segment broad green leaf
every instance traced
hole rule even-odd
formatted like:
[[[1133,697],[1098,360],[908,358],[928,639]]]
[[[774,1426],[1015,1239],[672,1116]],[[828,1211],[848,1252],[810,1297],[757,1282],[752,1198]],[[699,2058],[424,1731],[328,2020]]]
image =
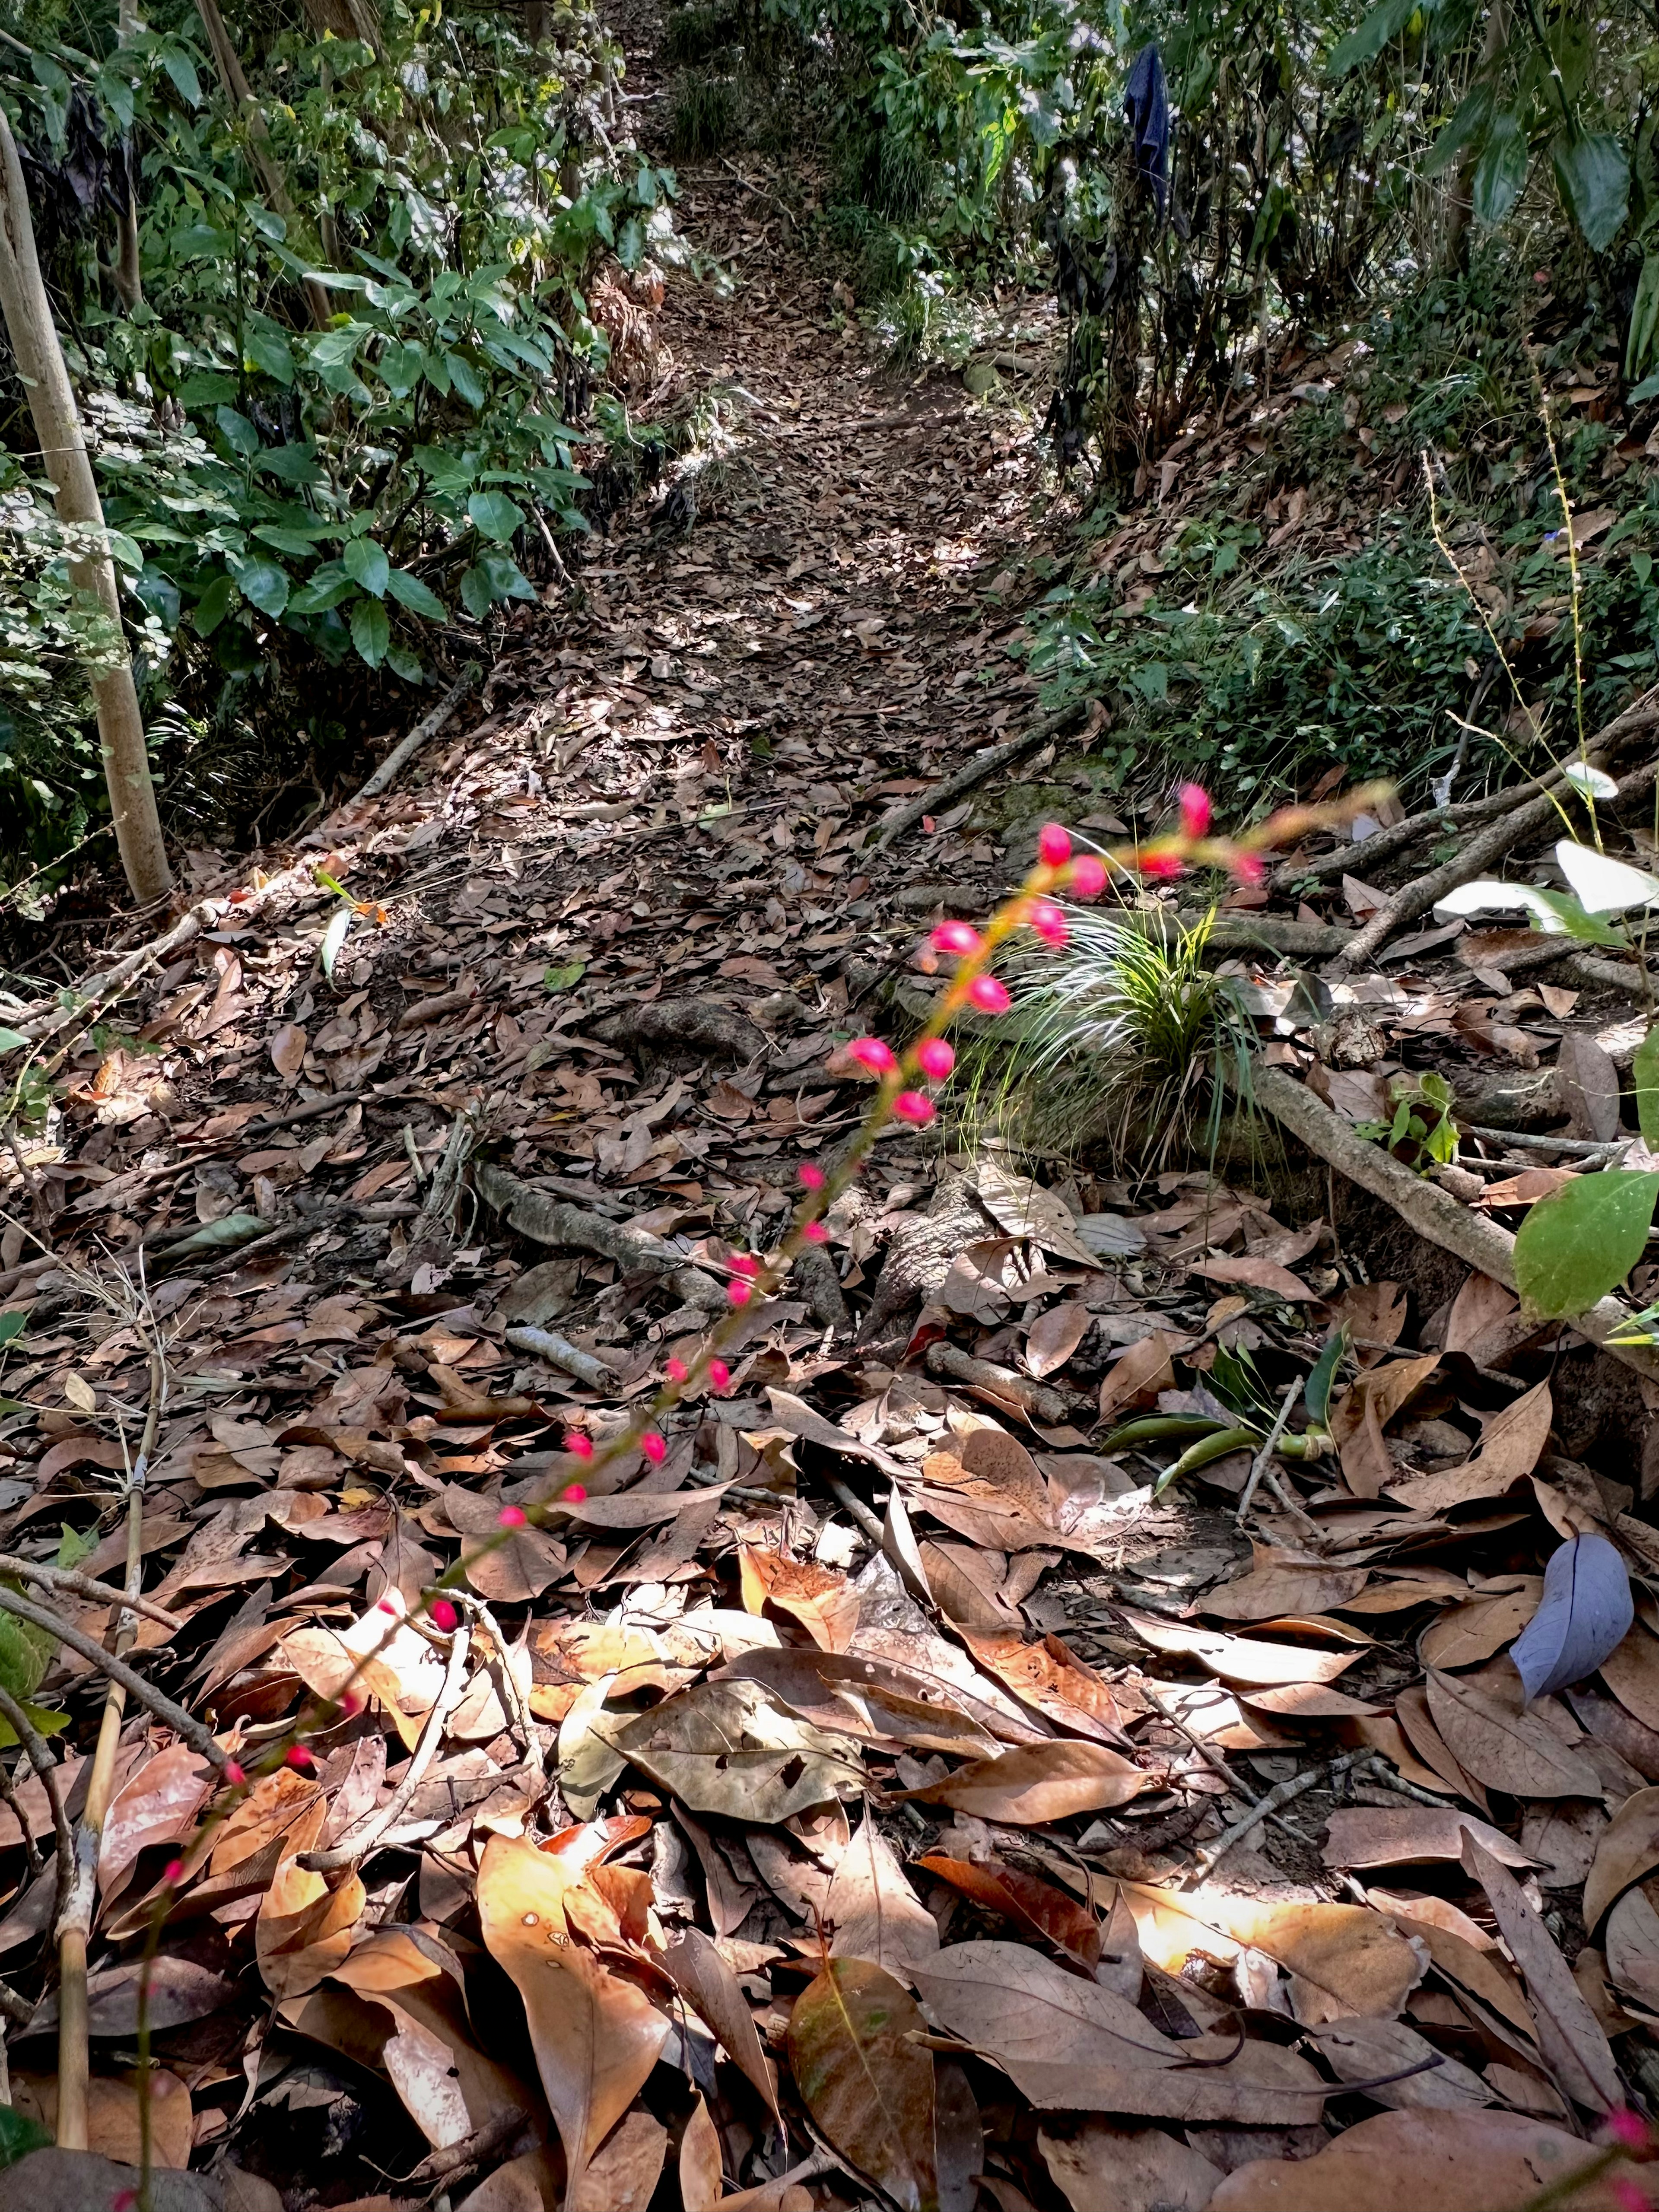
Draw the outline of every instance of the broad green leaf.
[[[261,444],[258,431],[247,417],[234,408],[222,405],[216,411],[217,426],[233,451],[243,458],[251,458],[259,452]]]
[[[1468,147],[1481,142],[1490,125],[1495,100],[1492,83],[1483,80],[1473,88],[1435,141],[1422,166],[1421,174],[1431,176],[1441,173]]]
[[[1349,1331],[1346,1323],[1334,1329],[1317,1361],[1307,1377],[1304,1394],[1305,1407],[1313,1424],[1322,1429],[1328,1428],[1330,1397],[1337,1369],[1347,1348]]]
[[[1618,234],[1628,216],[1631,178],[1628,161],[1617,139],[1608,133],[1587,133],[1567,144],[1558,139],[1553,149],[1553,164],[1561,197],[1593,252],[1605,252]]]
[[[191,620],[199,635],[205,638],[210,636],[229,611],[235,588],[235,580],[227,573],[216,577],[210,582],[191,613]]]
[[[1534,925],[1546,933],[1568,935],[1580,941],[1627,950],[1629,940],[1622,932],[1598,916],[1587,912],[1578,898],[1541,887],[1529,886],[1534,905],[1552,919],[1534,920]]]
[[[382,598],[386,591],[391,566],[384,549],[371,538],[359,538],[349,541],[343,554],[343,564],[348,574],[362,589],[376,599]]]
[[[543,978],[544,988],[550,993],[557,993],[569,988],[586,973],[586,963],[579,961],[562,965],[550,965],[545,969]]]
[[[1632,1071],[1639,1128],[1644,1140],[1650,1151],[1659,1152],[1659,1024],[1652,1025],[1633,1058]]]
[[[0,1613],[0,1684],[21,1703],[31,1698],[51,1664],[58,1649],[56,1637],[7,1611]],[[17,1590],[20,1586],[8,1577],[8,1586]]]
[[[505,494],[496,489],[474,492],[466,501],[469,517],[482,534],[501,544],[509,542],[526,520],[523,510]]]
[[[0,1056],[27,1046],[28,1040],[23,1035],[11,1029],[0,1027]]]
[[[386,594],[410,611],[424,619],[436,621],[445,620],[447,611],[442,602],[424,581],[406,570],[392,569],[386,580]]]
[[[1530,156],[1527,136],[1520,118],[1511,111],[1500,111],[1492,117],[1488,140],[1474,173],[1472,191],[1473,209],[1478,221],[1491,227],[1502,222],[1512,208],[1525,182]]]
[[[163,50],[161,58],[164,69],[181,97],[191,108],[201,106],[203,95],[199,78],[188,53],[179,48],[170,46]]]
[[[20,1701],[25,1716],[40,1735],[49,1738],[64,1730],[70,1723],[71,1716],[59,1710],[42,1707],[25,1699]],[[19,1741],[9,1723],[0,1719],[0,1749],[12,1747]],[[4,2166],[3,2144],[0,2142],[0,2167]]]
[[[291,348],[283,336],[273,330],[247,332],[244,340],[245,365],[268,376],[285,387],[291,387],[295,379],[296,368]]]
[[[236,583],[245,599],[265,614],[279,617],[289,602],[289,580],[285,571],[276,562],[257,558],[246,562],[236,575]]]
[[[0,1346],[12,1342],[22,1334],[27,1324],[27,1311],[15,1310],[0,1314]]]
[[[52,2135],[37,2121],[21,2113],[9,2104],[0,2106],[0,2170],[13,2166],[37,2150],[51,2148],[54,2141]],[[58,1716],[60,1723],[68,1717]]]
[[[258,542],[296,558],[307,558],[316,550],[317,540],[311,533],[278,526],[261,526],[252,533]]]
[[[485,386],[476,368],[464,356],[450,351],[443,358],[452,387],[475,410],[483,408],[487,395]]]
[[[256,464],[260,471],[276,476],[284,483],[298,487],[317,484],[323,481],[323,472],[314,446],[307,442],[262,448]]]
[[[322,941],[320,951],[320,962],[325,978],[331,981],[337,957],[344,943],[355,916],[352,906],[342,906],[331,917]]]
[[[371,667],[378,667],[384,661],[390,641],[390,621],[384,606],[376,599],[362,599],[352,605],[349,618],[350,635],[360,657]]]
[[[459,589],[464,608],[477,619],[483,619],[495,600],[487,572],[478,563],[467,567],[460,577]]]
[[[396,397],[405,397],[415,389],[422,376],[425,359],[422,348],[414,341],[387,342],[383,348],[377,364],[380,376]]]
[[[1517,1237],[1515,1249],[1516,1286],[1528,1311],[1552,1318],[1583,1314],[1622,1282],[1642,1255],[1659,1189],[1659,1172],[1631,1173],[1614,1169],[1581,1176],[1532,1206]]]
[[[169,1258],[191,1256],[234,1249],[268,1232],[273,1224],[257,1215],[234,1212],[198,1227],[174,1244],[163,1248],[161,1256]]]
[[[1328,74],[1336,79],[1364,63],[1373,58],[1406,28],[1418,10],[1419,0],[1382,0],[1382,4],[1373,10],[1355,30],[1340,41],[1331,54]]]

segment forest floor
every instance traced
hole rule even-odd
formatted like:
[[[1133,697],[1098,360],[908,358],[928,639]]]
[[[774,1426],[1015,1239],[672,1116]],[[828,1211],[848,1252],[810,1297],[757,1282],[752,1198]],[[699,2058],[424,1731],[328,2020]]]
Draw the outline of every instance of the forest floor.
[[[482,700],[380,799],[342,808],[293,848],[189,855],[195,918],[112,999],[109,1028],[66,1031],[59,1122],[18,1146],[3,1201],[0,1528],[15,1557],[51,1559],[65,1523],[90,1540],[82,1573],[118,1580],[127,1558],[123,1471],[157,1408],[143,1508],[143,1669],[218,1731],[256,1780],[221,1827],[208,1763],[145,1711],[123,1734],[94,1952],[94,2149],[137,2155],[137,1961],[165,1923],[148,1997],[154,2154],[207,2171],[201,2206],[583,2211],[943,2204],[947,2210],[1419,2203],[1447,2164],[1496,2212],[1586,2156],[1597,2112],[1654,2080],[1659,1622],[1650,1600],[1597,1681],[1524,1705],[1507,1659],[1560,1537],[1610,1530],[1649,1573],[1659,1544],[1634,1511],[1645,1389],[1319,1171],[1248,1181],[1181,1169],[1139,1185],[896,1127],[780,1295],[747,1308],[726,1395],[699,1392],[668,1419],[660,1465],[631,1451],[469,1572],[454,1636],[397,1630],[367,1711],[307,1729],[310,1759],[277,1765],[308,1692],[323,1698],[471,1540],[570,1477],[566,1437],[614,1433],[724,1304],[731,1260],[776,1243],[807,1161],[834,1157],[868,1094],[846,1041],[901,1022],[930,918],[979,915],[1024,869],[1045,815],[1116,835],[1089,771],[1039,750],[1018,775],[876,845],[883,817],[1036,715],[1033,683],[1006,648],[1051,497],[1026,419],[939,374],[899,374],[874,359],[802,225],[811,188],[744,156],[685,168],[678,223],[700,259],[623,343],[637,418],[697,394],[706,429],[692,468],[621,509],[571,588],[517,612]],[[1595,981],[1534,990],[1437,944],[1348,993],[1401,1066],[1571,1051],[1581,1139],[1595,1133],[1628,1002]],[[57,2096],[51,1865],[31,1866],[14,1812],[0,1811],[13,2102],[50,2120]],[[1273,1407],[1344,1322],[1353,1341],[1327,1452],[1237,1512]],[[1265,1417],[1191,1481],[1159,1493],[1181,1441],[1105,1444],[1126,1415],[1214,1416],[1254,1355],[1274,1377]],[[1320,1061],[1271,958],[1241,963],[1273,1058],[1364,1113],[1372,1072]],[[70,1809],[84,1794],[100,1697],[83,1660],[58,1660]],[[647,139],[667,127],[645,17],[629,55]],[[1480,1212],[1525,1204],[1499,1144]],[[101,1637],[110,1605],[59,1589],[63,1615]],[[328,1881],[295,1856],[346,1839]],[[1292,2201],[1286,2166],[1335,2161]],[[18,1802],[49,1839],[46,1796],[29,1782]]]

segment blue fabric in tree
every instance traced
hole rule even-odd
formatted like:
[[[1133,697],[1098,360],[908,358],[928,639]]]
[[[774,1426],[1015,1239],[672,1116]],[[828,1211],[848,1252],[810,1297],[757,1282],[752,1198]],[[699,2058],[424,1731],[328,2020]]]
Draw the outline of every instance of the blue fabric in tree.
[[[1136,57],[1124,94],[1126,114],[1133,130],[1138,174],[1154,195],[1160,221],[1165,214],[1168,195],[1170,127],[1169,106],[1164,71],[1156,44],[1149,42]]]

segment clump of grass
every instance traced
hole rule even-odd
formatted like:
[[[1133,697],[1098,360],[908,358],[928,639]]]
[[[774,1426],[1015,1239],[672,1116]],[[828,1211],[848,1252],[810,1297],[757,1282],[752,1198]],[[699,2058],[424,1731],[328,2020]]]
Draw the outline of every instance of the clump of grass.
[[[1179,1158],[1215,1156],[1231,1088],[1237,1106],[1249,1107],[1249,1055],[1256,1041],[1253,1023],[1233,980],[1215,974],[1204,962],[1213,916],[1188,929],[1170,918],[1081,908],[1068,911],[1071,935],[1064,948],[1025,955],[1016,977],[1015,1011],[963,1051],[963,1097],[969,1115],[986,1133],[1028,1153],[1068,1158],[1103,1157],[1116,1174],[1152,1175]]]
[[[669,9],[665,25],[661,49],[664,60],[678,67],[704,63],[738,41],[742,28],[738,11],[726,0],[692,0],[692,3]]]
[[[678,73],[674,88],[672,138],[673,152],[678,158],[693,160],[715,155],[734,143],[738,134],[738,107],[735,81],[708,69],[686,69]]]

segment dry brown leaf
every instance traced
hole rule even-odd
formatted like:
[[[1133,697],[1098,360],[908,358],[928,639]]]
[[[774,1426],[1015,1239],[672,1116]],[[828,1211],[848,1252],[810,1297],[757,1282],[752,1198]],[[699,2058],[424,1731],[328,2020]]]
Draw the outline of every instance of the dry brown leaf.
[[[363,1885],[355,1872],[347,1871],[331,1886],[324,1875],[307,1871],[291,1858],[282,1863],[262,1899],[254,1931],[259,1971],[267,1988],[278,1998],[296,1996],[313,1988],[349,1955],[354,1929],[366,1903]]]
[[[699,1929],[689,1928],[662,1954],[660,1963],[681,1994],[702,2018],[766,2104],[781,2131],[783,2127],[773,2070],[765,2056],[750,2006],[729,1964],[714,1942]]]
[[[1189,1893],[1125,1884],[1146,1960],[1176,1976],[1194,1953],[1227,1958],[1235,1947],[1258,1949],[1291,1977],[1291,1998],[1297,2018],[1311,2026],[1343,2016],[1390,2017],[1397,2013],[1423,1972],[1418,1955],[1384,1917],[1365,1906],[1330,1903],[1260,1901],[1218,1890],[1212,1884]]]
[[[1498,1496],[1532,1473],[1547,1445],[1554,1413],[1548,1382],[1541,1382],[1492,1417],[1483,1430],[1477,1451],[1468,1462],[1440,1472],[1402,1477],[1389,1483],[1388,1494],[1417,1512],[1436,1513],[1481,1498]]]
[[[1624,1891],[1644,1881],[1659,1863],[1659,1788],[1651,1787],[1633,1792],[1620,1808],[1599,1840],[1591,1869],[1583,1888],[1582,1916],[1585,1927],[1592,1935],[1602,1917]]]
[[[1061,1639],[1050,1634],[1036,1643],[1027,1644],[1019,1636],[964,1632],[963,1638],[976,1660],[1010,1690],[1056,1725],[1097,1741],[1127,1743],[1118,1705],[1109,1683],[1076,1656]]]
[[[1587,1759],[1562,1741],[1537,1711],[1522,1711],[1523,1689],[1518,1675],[1505,1662],[1478,1676],[1461,1677],[1430,1671],[1427,1680],[1428,1708],[1438,1731],[1461,1766],[1486,1785],[1522,1797],[1600,1796],[1601,1782]]]
[[[1249,1573],[1212,1589],[1201,1600],[1202,1611],[1224,1620],[1255,1623],[1288,1614],[1310,1614],[1345,1605],[1363,1589],[1370,1574],[1368,1568],[1335,1569],[1273,1557],[1259,1560]]]
[[[1652,2010],[1659,2008],[1659,1883],[1647,1883],[1627,1890],[1613,1905],[1606,1923],[1605,1951],[1608,1973],[1614,1984]]]
[[[1439,1778],[1441,1784],[1490,1811],[1484,1785],[1465,1772],[1442,1737],[1431,1716],[1425,1686],[1414,1683],[1397,1694],[1395,1711],[1404,1736],[1431,1772]]]
[[[1363,1371],[1353,1384],[1332,1403],[1330,1431],[1340,1447],[1364,1426],[1368,1406],[1373,1412],[1381,1430],[1405,1407],[1438,1368],[1440,1354],[1432,1352],[1389,1363]]]
[[[1294,2160],[1260,2160],[1242,2166],[1223,2179],[1206,2212],[1512,2212],[1587,2163],[1587,2144],[1565,2130],[1519,2114],[1494,2112],[1412,2112],[1380,2113],[1348,2129],[1315,2157]],[[1573,2196],[1574,2212],[1612,2212],[1614,2199],[1600,2185]]]
[[[1036,2141],[1051,2178],[1073,2212],[1204,2212],[1221,2177],[1221,2170],[1176,2137],[1158,2129],[1131,2127],[1101,2118],[1089,2118],[1060,2133],[1042,2127]]]
[[[107,2077],[94,2075],[87,2084],[88,2148],[110,2160],[137,2168],[144,2156],[138,2076]],[[155,2166],[174,2171],[188,2167],[193,2137],[192,2100],[184,2081],[168,2069],[157,2068],[143,2077],[149,2111],[150,2154]],[[12,2074],[10,2102],[16,2112],[56,2133],[58,2084],[56,2076],[39,2077]]]
[[[123,1891],[141,1854],[148,1848],[179,1842],[190,1833],[198,1811],[209,1796],[212,1784],[212,1767],[198,1754],[182,1744],[172,1746],[143,1763],[119,1790],[110,1806],[103,1830],[98,1863],[98,1885],[106,1904]]]
[[[1519,1303],[1515,1292],[1477,1270],[1469,1275],[1457,1291],[1447,1318],[1444,1347],[1448,1352],[1468,1351],[1488,1330],[1517,1311]]]
[[[798,1562],[774,1551],[762,1551],[744,1544],[738,1552],[744,1604],[749,1612],[760,1615],[769,1603],[797,1620],[820,1649],[843,1653],[851,1644],[860,1617],[860,1598],[845,1575],[809,1561]]]
[[[1418,1648],[1425,1664],[1444,1671],[1480,1665],[1513,1642],[1535,1612],[1542,1595],[1542,1577],[1528,1576],[1519,1589],[1485,1597],[1477,1597],[1451,1608],[1425,1632]]]
[[[1208,1280],[1255,1287],[1279,1298],[1293,1303],[1310,1301],[1315,1293],[1286,1267],[1257,1255],[1214,1256],[1189,1262],[1190,1271]]]
[[[1233,1637],[1217,1631],[1188,1626],[1122,1607],[1118,1609],[1134,1632],[1156,1650],[1189,1654],[1224,1680],[1237,1685],[1275,1685],[1296,1682],[1330,1682],[1354,1663],[1359,1654],[1318,1651],[1298,1646]]]
[[[933,1853],[917,1861],[918,1866],[1020,1929],[1031,1941],[1053,1946],[1092,1975],[1102,1954],[1102,1930],[1092,1911],[1080,1901],[1034,1875],[995,1860],[971,1863]],[[1135,1944],[1137,1980],[1139,1973],[1138,1941]]]
[[[909,1961],[935,1954],[939,1943],[938,1924],[916,1896],[897,1858],[866,1806],[864,1820],[842,1854],[829,1887],[823,1916],[831,1932],[830,1957],[862,1959],[880,1966],[900,1981],[907,1981]]]
[[[1460,2110],[1484,2107],[1493,2101],[1492,2093],[1478,2074],[1431,2045],[1402,2021],[1370,2019],[1344,2019],[1329,2022],[1314,2030],[1314,2036],[1333,2071],[1345,2082],[1376,2082],[1364,2093],[1389,2107]],[[1421,2064],[1425,2069],[1390,2082],[1382,2078]]]
[[[1048,1309],[1033,1323],[1027,1334],[1024,1354],[1027,1370],[1040,1380],[1063,1367],[1086,1335],[1094,1316],[1082,1301],[1072,1300]]]
[[[1464,1867],[1486,1891],[1503,1939],[1524,1978],[1539,2032],[1539,2049],[1552,2076],[1573,2100],[1597,2112],[1620,2106],[1624,2100],[1617,2068],[1607,2036],[1584,2000],[1559,1948],[1512,1876],[1473,1835],[1465,1851]]]
[[[485,1946],[520,1990],[544,2089],[564,2145],[573,2189],[603,2141],[632,2102],[654,2065],[669,2024],[636,1987],[611,1973],[567,1936],[562,1899],[568,1879],[549,1856],[519,1838],[494,1835],[486,1845],[477,1881],[479,1912]]]
[[[817,2128],[858,2171],[869,2176],[903,2212],[931,2212],[939,2202],[934,2063],[921,2039],[928,2031],[920,2008],[894,1978],[867,1960],[833,1960],[797,1998],[790,2017],[787,2045],[796,2086]]]
[[[1041,1825],[1082,1812],[1103,1809],[1127,1802],[1150,1784],[1151,1776],[1110,1747],[1086,1741],[1055,1740],[1024,1747],[969,1763],[940,1783],[899,1794],[899,1801],[944,1804],[981,1818],[1022,1826]]]
[[[1530,1857],[1499,1831],[1452,1808],[1407,1805],[1396,1808],[1343,1808],[1334,1811],[1329,1819],[1324,1856],[1326,1865],[1343,1869],[1459,1859],[1463,1852],[1462,1834],[1472,1832],[1504,1864],[1528,1866]]]
[[[1626,1711],[1649,1729],[1659,1732],[1659,1639],[1638,1621],[1600,1668],[1601,1678]]]
[[[1162,1330],[1128,1347],[1103,1377],[1099,1395],[1098,1417],[1103,1423],[1118,1416],[1134,1405],[1152,1401],[1160,1390],[1174,1387],[1170,1339]]]
[[[583,2172],[568,2187],[562,2212],[646,2212],[656,2189],[666,2154],[668,2131],[647,2112],[629,2111],[597,2152]]]

